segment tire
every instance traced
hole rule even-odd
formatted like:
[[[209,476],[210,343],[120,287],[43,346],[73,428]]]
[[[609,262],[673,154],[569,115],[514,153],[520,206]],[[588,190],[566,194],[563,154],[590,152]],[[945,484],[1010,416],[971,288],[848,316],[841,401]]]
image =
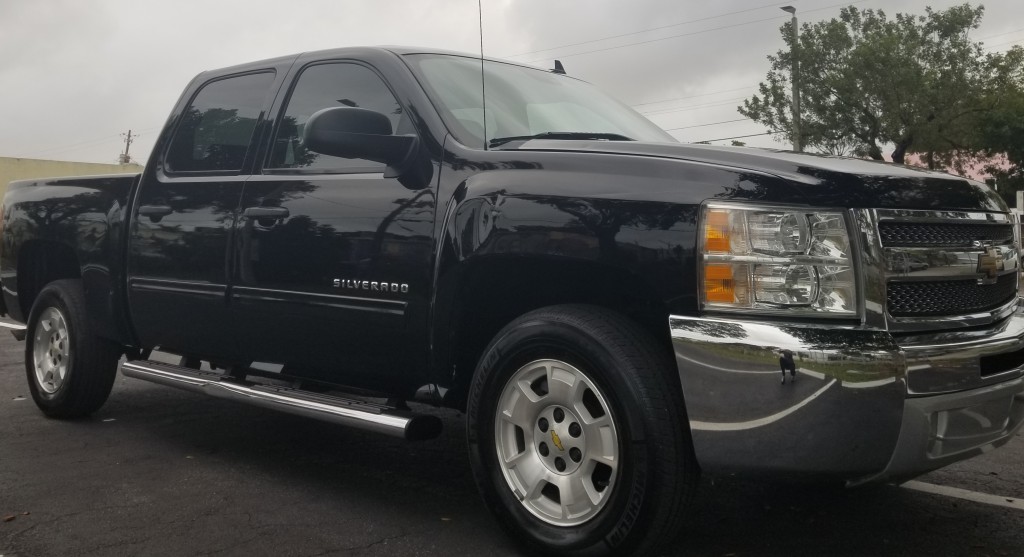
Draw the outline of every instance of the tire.
[[[25,352],[26,373],[32,397],[38,407],[49,417],[67,419],[84,417],[99,409],[107,399],[112,388],[121,351],[115,343],[92,334],[87,320],[84,291],[80,280],[58,280],[49,284],[41,291],[30,312],[27,329]]]
[[[650,554],[677,533],[699,477],[682,396],[673,363],[635,323],[619,314],[594,306],[568,305],[547,307],[519,317],[497,334],[485,351],[472,379],[466,413],[472,472],[486,504],[509,534],[535,552],[563,555]]]

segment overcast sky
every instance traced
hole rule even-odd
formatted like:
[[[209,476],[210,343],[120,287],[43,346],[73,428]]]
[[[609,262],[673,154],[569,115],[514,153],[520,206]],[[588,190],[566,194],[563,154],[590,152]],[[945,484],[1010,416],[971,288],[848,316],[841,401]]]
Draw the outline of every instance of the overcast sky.
[[[479,50],[477,0],[158,0],[0,0],[0,156],[115,163],[123,147],[122,134],[130,129],[139,135],[129,154],[144,162],[171,108],[186,83],[200,71],[297,52],[355,45],[411,45],[475,52]],[[797,8],[801,23],[837,17],[841,4],[836,0],[792,0],[770,4],[767,0],[483,0],[484,54],[550,68],[557,57],[570,74],[593,83],[641,112],[683,141],[697,141],[762,133],[766,129],[750,121],[722,122],[741,119],[735,107],[754,91],[768,70],[766,55],[783,47],[779,29],[789,16],[778,8],[789,3]],[[986,17],[974,36],[999,51],[1024,42],[1024,0],[985,1]],[[855,6],[921,14],[927,5],[942,10],[961,1],[861,0]],[[764,136],[745,139],[749,145],[783,147]]]

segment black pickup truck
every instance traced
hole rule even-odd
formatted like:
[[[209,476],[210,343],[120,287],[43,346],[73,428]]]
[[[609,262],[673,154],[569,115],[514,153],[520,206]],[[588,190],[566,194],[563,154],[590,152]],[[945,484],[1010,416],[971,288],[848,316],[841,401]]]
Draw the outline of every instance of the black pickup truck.
[[[35,402],[49,417],[76,418],[97,410],[108,397],[118,366],[128,376],[417,440],[435,437],[442,422],[414,402],[465,410],[470,460],[486,504],[515,538],[532,549],[559,554],[648,553],[677,529],[701,471],[860,483],[903,480],[1008,442],[1024,419],[1024,316],[1018,311],[1019,227],[1004,203],[982,184],[948,175],[866,161],[774,151],[679,144],[643,117],[571,76],[463,55],[390,48],[353,48],[288,56],[200,74],[188,86],[173,110],[142,174],[14,181],[3,199],[0,268],[3,312],[23,325],[27,376]],[[154,349],[181,357],[174,366],[151,358]]]

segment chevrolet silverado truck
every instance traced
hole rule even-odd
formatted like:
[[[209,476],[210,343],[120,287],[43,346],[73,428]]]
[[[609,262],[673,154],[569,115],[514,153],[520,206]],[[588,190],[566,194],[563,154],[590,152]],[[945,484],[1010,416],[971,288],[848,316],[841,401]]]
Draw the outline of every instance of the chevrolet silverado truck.
[[[48,417],[77,418],[97,410],[108,397],[118,368],[127,376],[415,440],[435,438],[442,422],[421,403],[464,410],[474,480],[501,525],[531,550],[562,555],[649,553],[677,532],[701,471],[859,484],[903,480],[1003,445],[1024,419],[1024,317],[1018,309],[1020,236],[1016,218],[989,188],[971,180],[901,166],[789,152],[681,144],[635,112],[571,76],[473,56],[397,48],[347,48],[278,58],[199,74],[179,98],[142,174],[16,181],[3,198],[0,267],[3,312],[23,327],[27,379],[35,402]]]

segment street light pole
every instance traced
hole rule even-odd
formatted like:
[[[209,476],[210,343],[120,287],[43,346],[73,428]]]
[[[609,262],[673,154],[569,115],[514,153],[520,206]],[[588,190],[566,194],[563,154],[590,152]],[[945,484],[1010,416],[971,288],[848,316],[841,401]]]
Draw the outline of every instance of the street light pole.
[[[791,77],[792,89],[793,135],[793,149],[797,152],[803,152],[800,131],[801,126],[800,109],[799,80],[799,61],[798,57],[799,47],[799,37],[798,24],[795,7],[791,6],[783,6],[781,9],[791,14],[792,41],[791,46],[792,73]]]

